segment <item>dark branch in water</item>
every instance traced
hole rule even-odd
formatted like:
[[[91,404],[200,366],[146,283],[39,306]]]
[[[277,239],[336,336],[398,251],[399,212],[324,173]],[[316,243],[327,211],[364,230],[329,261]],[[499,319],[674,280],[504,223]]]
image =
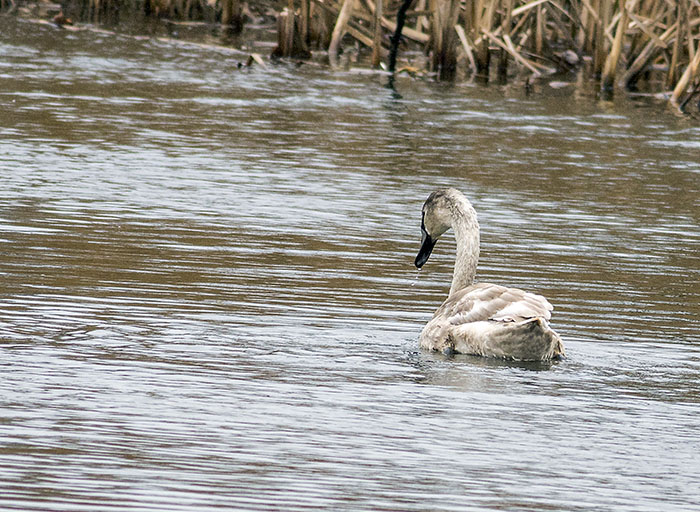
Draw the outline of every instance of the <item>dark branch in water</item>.
[[[395,71],[396,62],[398,47],[406,17],[406,14],[413,0],[404,0],[400,7],[397,14],[397,22],[396,29],[393,36],[391,38],[391,43],[389,57],[388,71],[393,74]]]

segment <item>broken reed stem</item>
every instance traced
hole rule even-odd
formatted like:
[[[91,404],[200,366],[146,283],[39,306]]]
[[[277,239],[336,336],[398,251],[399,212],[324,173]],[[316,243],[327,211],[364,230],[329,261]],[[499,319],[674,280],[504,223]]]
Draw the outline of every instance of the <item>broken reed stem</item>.
[[[300,32],[302,43],[305,49],[308,49],[309,45],[309,33],[310,11],[311,11],[310,4],[310,0],[301,0],[300,25]]]
[[[659,52],[661,47],[659,46],[652,40],[647,43],[647,44],[637,57],[628,68],[621,80],[621,83],[626,87],[631,86],[642,72],[649,64],[652,59]],[[678,22],[676,22],[663,33],[659,38],[660,41],[664,43],[672,36],[677,33]]]
[[[400,32],[402,36],[406,38],[422,44],[427,44],[430,38],[429,35],[414,29],[402,25]],[[388,19],[385,15],[381,19],[382,27],[393,33],[396,32],[398,23]],[[372,12],[373,14],[376,8],[373,0],[365,0],[371,14]],[[408,6],[404,14],[404,23],[405,21],[406,13],[408,9]],[[397,12],[397,21],[400,15]],[[399,13],[402,11],[399,8]],[[320,0],[313,0],[317,2]],[[324,5],[323,3],[318,5]]]
[[[472,37],[475,47],[475,54],[477,69],[477,75],[488,78],[490,62],[489,39],[481,35],[492,30],[495,9],[498,2],[495,0],[474,0],[475,8],[473,18]]]
[[[417,17],[415,26],[415,30],[421,31],[425,28],[429,28],[429,24],[428,17],[422,14]],[[418,11],[426,11],[426,0],[419,0],[415,8]]]
[[[344,0],[344,2],[337,19],[332,35],[331,41],[328,50],[329,60],[332,67],[338,67],[338,55],[340,42],[346,31],[346,26],[351,16],[354,3],[354,0]]]
[[[470,70],[475,74],[477,68],[472,49],[468,41],[463,27],[457,24],[454,28],[456,32],[466,54],[470,64]]]
[[[532,63],[520,55],[515,49],[512,45],[512,42],[508,36],[506,36],[506,43],[501,42],[495,35],[485,30],[485,34],[489,39],[503,50],[511,54],[513,58],[524,66],[528,68],[535,76],[539,76],[541,74],[535,67]],[[510,41],[510,45],[506,44]]]
[[[513,4],[513,0],[502,0],[502,7],[505,1],[505,14],[502,24],[501,23],[503,38],[507,46],[510,39],[510,33],[512,17]],[[505,81],[507,76],[508,59],[509,51],[502,49],[498,66],[498,72],[499,80]],[[512,46],[512,43],[508,46]]]
[[[453,78],[456,72],[456,49],[455,38],[456,34],[453,28],[457,21],[460,9],[460,0],[449,0],[445,1],[431,0],[431,4],[433,11],[433,34],[432,57],[432,70],[437,72],[439,79],[449,79]]]
[[[619,20],[617,26],[615,37],[611,51],[606,60],[601,81],[601,88],[605,90],[611,90],[614,84],[614,80],[618,62],[622,48],[623,36],[627,27],[628,19],[627,8],[622,5],[622,12]]]
[[[441,2],[438,0],[429,0],[430,10],[432,14],[432,64],[431,66],[433,71],[438,70],[439,68],[439,54],[443,46],[443,26],[445,21],[443,14],[445,1]]]
[[[682,39],[680,36],[681,31],[678,31],[679,35],[676,36],[674,41],[670,64],[666,82],[666,87],[671,88],[677,81],[677,70],[680,52],[682,44]],[[680,20],[683,18],[684,2],[679,1],[676,7],[677,9],[677,19]]]
[[[240,32],[243,24],[242,20],[240,0],[223,0],[222,5],[221,24],[226,27],[227,27],[236,32]]]
[[[602,73],[606,57],[606,29],[610,22],[610,19],[612,15],[612,0],[600,0],[599,4],[600,8],[599,14],[600,18],[597,24],[595,50],[593,61],[593,71],[595,75],[601,75]]]
[[[676,85],[671,96],[671,102],[677,106],[680,97],[685,91],[689,84],[698,74],[698,70],[700,67],[700,48],[694,54],[693,60],[691,62],[687,67]]]
[[[287,14],[286,25],[286,46],[290,51],[290,55],[293,47],[294,39],[294,26],[295,22],[294,5],[294,0],[288,0]]]
[[[383,0],[376,0],[376,4],[373,23],[374,27],[373,47],[372,56],[372,67],[377,68],[380,66],[381,56],[382,28],[381,21],[383,14]]]
[[[544,8],[540,5],[538,5],[536,15],[536,24],[535,47],[535,54],[541,55],[543,50],[544,32]]]
[[[694,60],[695,48],[693,42],[693,36],[690,25],[688,17],[688,12],[691,8],[690,5],[686,5],[686,1],[690,0],[678,0],[680,4],[684,5],[684,12],[683,19],[678,21],[680,23],[684,23],[686,28],[688,44],[689,60],[692,61]]]

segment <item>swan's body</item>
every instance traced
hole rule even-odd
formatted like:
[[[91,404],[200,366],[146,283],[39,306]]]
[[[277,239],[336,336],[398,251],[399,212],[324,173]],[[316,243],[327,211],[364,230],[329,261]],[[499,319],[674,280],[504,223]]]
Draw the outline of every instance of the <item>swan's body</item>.
[[[548,325],[553,307],[544,297],[517,289],[483,283],[473,284],[479,255],[479,227],[474,209],[464,195],[456,189],[444,189],[432,193],[423,205],[422,238],[421,248],[415,262],[419,269],[428,259],[438,237],[450,228],[454,229],[457,245],[457,253],[451,289],[448,297],[424,328],[420,337],[420,346],[426,349],[518,360],[548,360],[565,355],[563,345],[559,336]]]

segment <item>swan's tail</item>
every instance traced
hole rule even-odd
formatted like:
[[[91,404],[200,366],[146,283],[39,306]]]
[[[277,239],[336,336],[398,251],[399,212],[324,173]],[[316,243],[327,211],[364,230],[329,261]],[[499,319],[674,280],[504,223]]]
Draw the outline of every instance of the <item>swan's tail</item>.
[[[518,322],[483,321],[464,324],[456,327],[451,330],[448,343],[456,352],[508,359],[527,361],[543,361],[560,358],[565,356],[562,340],[557,333],[550,328],[548,323],[543,317],[536,317]]]

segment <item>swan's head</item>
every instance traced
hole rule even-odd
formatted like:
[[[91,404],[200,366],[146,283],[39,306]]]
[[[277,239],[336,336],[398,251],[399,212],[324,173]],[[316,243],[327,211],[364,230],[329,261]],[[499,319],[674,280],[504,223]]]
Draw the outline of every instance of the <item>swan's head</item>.
[[[459,201],[465,197],[458,191],[454,189],[445,189],[432,192],[425,202],[422,209],[421,236],[421,246],[415,261],[416,267],[420,269],[428,260],[431,254],[433,248],[439,237],[451,227],[452,221],[452,213],[456,201]]]

